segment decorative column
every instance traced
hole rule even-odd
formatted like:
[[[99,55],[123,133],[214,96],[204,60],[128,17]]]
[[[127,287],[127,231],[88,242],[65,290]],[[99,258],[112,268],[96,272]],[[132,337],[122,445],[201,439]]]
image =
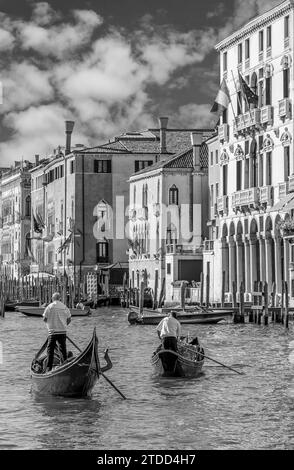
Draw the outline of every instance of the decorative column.
[[[229,290],[229,253],[228,244],[226,238],[223,238],[221,241],[221,254],[222,264],[222,268],[221,272],[225,272],[226,277],[225,280],[225,290]]]
[[[266,279],[267,284],[268,282],[269,289],[271,289],[273,281],[272,276],[272,238],[266,238],[265,241],[265,259]]]
[[[254,291],[254,284],[256,280],[257,282],[257,269],[256,262],[257,264],[256,255],[256,238],[249,240],[250,254],[250,289],[252,294]]]
[[[265,242],[264,238],[260,237],[259,239],[260,253],[260,279],[263,283],[264,282],[266,281],[266,261],[265,246]],[[271,289],[271,286],[270,287]]]
[[[229,244],[229,289],[232,294],[233,291],[233,282],[236,281],[236,244],[234,240],[230,239]]]
[[[290,278],[289,271],[290,253],[290,245],[288,240],[286,239],[284,239],[284,278],[285,280],[288,284],[289,292],[290,290],[289,282]]]
[[[278,295],[282,293],[282,276],[281,257],[281,240],[278,236],[278,238],[275,238],[274,243],[275,241],[275,279],[277,291]]]
[[[244,236],[244,242],[245,260],[245,287],[246,293],[250,293],[250,256],[249,241]]]

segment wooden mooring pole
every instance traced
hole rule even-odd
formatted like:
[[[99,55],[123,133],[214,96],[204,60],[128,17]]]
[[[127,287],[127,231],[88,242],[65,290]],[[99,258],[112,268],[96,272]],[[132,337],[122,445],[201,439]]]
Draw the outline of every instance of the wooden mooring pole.
[[[287,281],[284,281],[284,285],[285,299],[285,318],[284,325],[287,330],[289,327],[289,302],[288,289],[288,285]]]
[[[264,282],[264,288],[263,286],[264,296],[264,312],[263,317],[264,325],[267,326],[268,324],[268,283],[266,282]]]
[[[203,306],[204,291],[203,274],[201,271],[200,278],[200,306]]]
[[[245,318],[244,299],[244,285],[243,280],[240,284],[239,295],[239,311],[237,314],[235,311],[233,318],[233,322],[236,324],[244,324],[245,322]]]
[[[222,273],[222,289],[221,302],[221,306],[223,309],[225,302],[225,289],[226,285],[225,287],[226,277],[226,273],[224,270]]]

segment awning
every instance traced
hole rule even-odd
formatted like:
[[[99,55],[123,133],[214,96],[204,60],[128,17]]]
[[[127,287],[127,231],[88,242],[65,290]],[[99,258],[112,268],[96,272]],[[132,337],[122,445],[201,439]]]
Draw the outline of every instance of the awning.
[[[286,212],[291,209],[289,209],[289,205],[290,203],[292,204],[292,208],[294,208],[294,193],[290,193],[292,194],[289,194],[283,198],[268,211],[271,212]]]

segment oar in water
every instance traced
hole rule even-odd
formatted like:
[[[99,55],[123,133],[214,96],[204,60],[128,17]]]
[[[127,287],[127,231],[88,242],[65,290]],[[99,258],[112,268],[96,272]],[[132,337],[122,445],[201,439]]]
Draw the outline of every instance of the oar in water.
[[[235,369],[232,368],[214,359],[213,359],[198,351],[197,352],[197,353],[201,355],[201,356],[218,364],[233,371],[233,372],[237,373],[241,375],[244,375],[244,372],[240,372]],[[196,352],[194,349],[190,348],[189,345],[185,345],[186,347],[192,351]]]
[[[110,385],[121,395],[123,399],[127,399],[126,398],[123,394],[112,382],[101,370],[101,369],[99,366],[98,359],[96,355],[96,350],[94,354],[95,355],[95,359],[97,371],[98,377],[100,373]],[[78,351],[82,352],[80,348],[67,336],[67,338],[78,350]]]

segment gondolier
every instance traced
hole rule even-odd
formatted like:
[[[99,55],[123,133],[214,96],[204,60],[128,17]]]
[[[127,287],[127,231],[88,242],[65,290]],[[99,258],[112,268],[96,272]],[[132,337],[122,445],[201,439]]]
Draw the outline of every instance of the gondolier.
[[[44,312],[43,317],[48,329],[48,337],[47,354],[48,358],[47,371],[51,371],[52,369],[54,357],[54,351],[56,343],[60,344],[60,348],[64,361],[67,357],[66,344],[66,333],[67,327],[71,321],[71,315],[70,311],[67,306],[60,301],[61,295],[57,292],[52,295],[52,303],[48,305]]]
[[[180,337],[181,331],[181,326],[178,320],[177,321],[177,316],[176,312],[172,311],[171,313],[160,322],[157,328],[157,332],[159,337],[162,341],[164,349],[169,349],[177,352],[177,342]]]

